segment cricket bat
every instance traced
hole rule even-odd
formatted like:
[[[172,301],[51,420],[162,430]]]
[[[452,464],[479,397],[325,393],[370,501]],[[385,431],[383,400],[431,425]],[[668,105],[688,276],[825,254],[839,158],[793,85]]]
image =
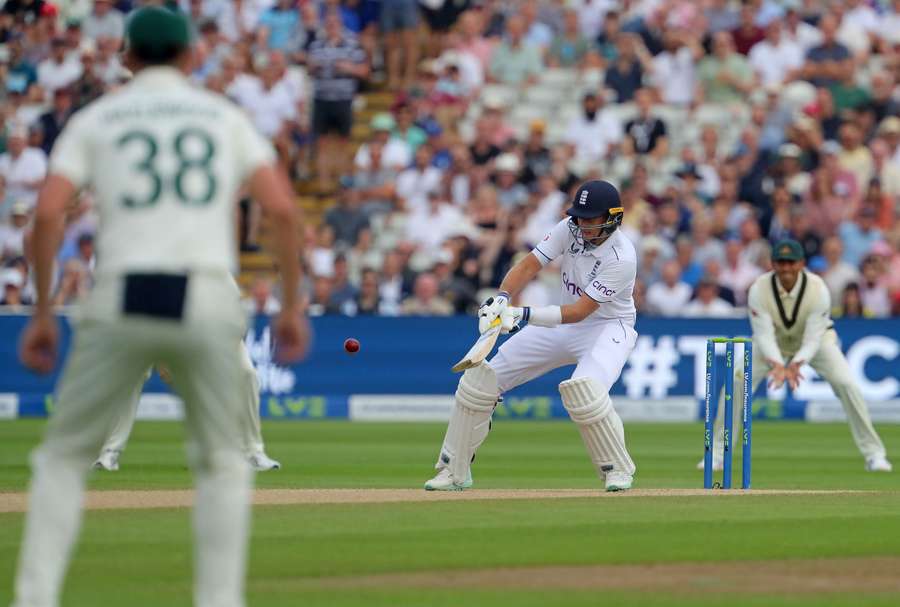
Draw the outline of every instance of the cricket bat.
[[[490,328],[482,334],[479,337],[463,358],[452,367],[452,372],[457,373],[478,365],[490,355],[499,336],[501,331],[501,322],[498,316],[491,324]]]

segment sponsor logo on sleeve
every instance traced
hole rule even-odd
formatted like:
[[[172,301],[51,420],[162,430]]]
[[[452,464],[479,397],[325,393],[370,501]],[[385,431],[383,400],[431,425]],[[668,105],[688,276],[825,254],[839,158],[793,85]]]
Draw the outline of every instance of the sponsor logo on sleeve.
[[[599,280],[594,280],[591,284],[594,289],[600,294],[605,297],[609,297],[613,296],[617,291],[602,284]]]

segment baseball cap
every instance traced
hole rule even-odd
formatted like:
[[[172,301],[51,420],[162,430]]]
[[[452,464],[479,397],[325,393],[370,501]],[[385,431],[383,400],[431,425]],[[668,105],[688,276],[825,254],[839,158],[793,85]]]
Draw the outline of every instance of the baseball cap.
[[[772,250],[772,257],[773,261],[801,261],[805,260],[805,253],[800,243],[795,240],[789,239],[784,239],[775,244]]]
[[[371,119],[370,128],[374,131],[392,131],[395,127],[396,124],[394,119],[388,112],[384,112],[377,114]]]
[[[147,6],[137,10],[128,21],[126,33],[127,46],[139,59],[154,63],[162,63],[170,60],[177,56],[180,52],[190,46],[191,40],[190,26],[186,17],[180,12],[154,6]]]
[[[0,272],[0,284],[2,284],[4,288],[8,286],[12,286],[20,289],[24,286],[25,278],[22,272],[16,268],[6,268]]]
[[[511,153],[505,153],[498,157],[495,163],[495,167],[497,171],[519,172],[520,168],[520,165],[518,157]]]
[[[13,216],[17,215],[21,216],[25,216],[29,214],[30,208],[28,204],[22,201],[16,201],[11,205],[10,212]]]
[[[796,159],[802,157],[802,149],[798,145],[791,143],[784,143],[778,147],[778,157],[783,158],[794,158]]]
[[[882,120],[878,127],[877,132],[880,134],[896,134],[900,133],[900,118],[893,116],[888,116]]]

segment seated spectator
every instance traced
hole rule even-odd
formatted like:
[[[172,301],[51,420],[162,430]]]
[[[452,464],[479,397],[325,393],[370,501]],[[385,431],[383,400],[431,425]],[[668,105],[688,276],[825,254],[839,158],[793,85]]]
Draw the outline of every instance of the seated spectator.
[[[411,212],[415,213],[427,207],[430,193],[440,190],[443,172],[431,164],[433,153],[430,145],[426,144],[419,147],[416,153],[413,165],[399,173],[396,182],[396,194],[405,201],[405,208]]]
[[[25,277],[19,269],[15,268],[0,269],[0,287],[2,287],[2,291],[0,291],[0,306],[10,306],[17,307],[27,305],[30,303],[23,299],[23,290],[25,286]]]
[[[622,32],[620,14],[615,11],[611,11],[606,14],[603,22],[601,31],[595,40],[595,47],[600,60],[600,65],[607,66],[617,58],[619,53],[616,42],[619,36]]]
[[[736,306],[744,306],[747,302],[747,292],[752,283],[763,273],[762,269],[755,265],[742,255],[742,247],[740,241],[735,239],[729,239],[725,246],[725,265],[719,279],[719,283],[733,292]]]
[[[798,44],[803,51],[805,56],[809,49],[820,44],[823,38],[820,30],[812,24],[820,16],[810,17],[809,23],[804,19],[805,15],[800,12],[796,7],[789,6],[785,18],[785,26],[783,34],[788,41]]]
[[[691,239],[693,246],[693,260],[701,265],[705,265],[708,261],[714,260],[721,265],[725,262],[725,248],[722,242],[713,236],[712,231],[712,223],[709,218],[703,215],[697,215],[692,219],[691,226]]]
[[[568,7],[564,13],[563,29],[553,40],[547,54],[547,62],[550,67],[575,68],[581,67],[586,56],[591,51],[591,42],[581,33],[577,10]]]
[[[250,297],[242,302],[246,313],[250,316],[276,316],[281,310],[281,304],[273,293],[272,282],[268,277],[260,276],[253,280],[250,290]]]
[[[310,274],[319,277],[329,277],[333,275],[335,254],[334,246],[335,242],[334,229],[327,223],[323,223],[315,230],[315,241],[313,245],[307,248],[308,265],[310,269]]]
[[[340,314],[341,311],[331,306],[332,285],[333,280],[330,276],[314,275],[312,281],[312,292],[307,312],[310,317],[320,316],[328,314]]]
[[[748,56],[749,62],[763,86],[779,85],[794,80],[799,73],[804,63],[805,51],[797,42],[793,41],[782,35],[783,26],[781,20],[772,20],[766,28],[765,39],[756,44],[751,48]]]
[[[7,141],[7,151],[0,155],[0,175],[5,179],[7,195],[12,198],[25,204],[31,209],[36,202],[38,191],[43,183],[47,170],[47,158],[42,149],[28,146],[28,132],[26,128],[20,125],[14,125],[9,133]]]
[[[49,156],[52,148],[58,136],[74,111],[72,94],[67,88],[59,88],[54,92],[53,99],[53,105],[51,110],[41,116],[38,121],[38,126],[42,134],[43,138],[41,147],[45,155]]]
[[[840,128],[839,137],[841,149],[837,157],[837,164],[843,169],[854,175],[857,189],[865,188],[872,179],[874,172],[874,164],[871,153],[868,148],[864,145],[863,134],[857,125],[846,121]]]
[[[497,198],[502,208],[509,211],[526,204],[528,197],[527,189],[518,181],[521,170],[521,164],[518,157],[510,152],[497,157],[494,165],[496,176],[495,182],[497,193]]]
[[[488,128],[489,124],[486,120],[482,119],[476,123],[475,133],[475,137],[469,149],[472,161],[476,166],[483,166],[488,164],[502,152],[501,148],[492,141],[490,136],[491,134]]]
[[[697,68],[698,77],[703,90],[705,101],[713,103],[734,104],[743,101],[753,88],[754,84],[752,69],[746,58],[734,50],[734,43],[730,33],[720,32],[713,36],[713,53],[700,61]]]
[[[30,219],[30,209],[28,205],[22,202],[15,202],[11,205],[9,221],[7,224],[0,220],[0,260],[21,256],[24,254],[24,238]]]
[[[346,256],[342,254],[338,254],[335,258],[334,263],[334,271],[331,282],[331,290],[327,309],[343,315],[355,315],[356,311],[356,300],[358,292],[357,288],[350,282],[348,264]]]
[[[478,58],[485,72],[489,68],[495,44],[494,40],[487,38],[484,34],[485,28],[481,11],[470,9],[461,14],[458,21],[458,28],[460,37],[457,46],[457,50],[469,53]]]
[[[373,269],[367,268],[362,271],[360,285],[355,302],[356,306],[356,315],[385,315],[379,291],[379,286],[378,273]]]
[[[639,89],[635,95],[635,100],[638,110],[638,116],[626,124],[625,133],[630,141],[633,149],[639,155],[649,154],[660,157],[665,156],[668,149],[666,124],[659,118],[652,115],[653,101],[653,93],[648,89]]]
[[[93,12],[85,19],[82,25],[82,30],[85,36],[93,40],[108,39],[112,40],[114,45],[118,48],[124,35],[125,19],[121,12],[115,9],[111,0],[95,0]]]
[[[509,124],[505,121],[504,114],[506,109],[502,100],[493,96],[488,96],[483,103],[483,112],[477,127],[486,129],[488,139],[494,145],[504,148],[516,137],[516,133]]]
[[[870,318],[873,316],[870,310],[866,309],[862,303],[859,284],[855,282],[851,282],[845,288],[837,305],[832,310],[832,315],[836,318]]]
[[[838,22],[835,16],[831,14],[825,14],[818,25],[823,37],[821,44],[812,48],[807,52],[806,61],[801,72],[802,77],[818,87],[829,87],[845,80],[847,73],[853,71],[853,64],[851,54],[847,47],[836,40]]]
[[[78,259],[69,259],[63,266],[62,274],[56,292],[53,296],[52,300],[54,306],[64,306],[71,305],[83,300],[90,291],[90,279],[84,265]]]
[[[812,184],[812,177],[809,172],[804,171],[802,162],[803,150],[794,143],[785,143],[778,147],[776,169],[780,174],[780,178],[784,183],[788,193],[794,196],[802,196],[808,192]]]
[[[861,266],[861,273],[862,277],[859,283],[860,297],[864,309],[868,310],[874,318],[885,318],[891,315],[891,299],[885,281],[883,261],[879,256],[869,254],[863,260]]]
[[[381,164],[386,168],[399,171],[409,166],[412,161],[412,154],[411,149],[407,142],[399,136],[393,134],[396,124],[392,116],[387,112],[376,114],[370,122],[371,141],[380,143],[383,147]],[[354,159],[354,166],[358,169],[367,169],[370,163],[369,150],[369,143],[363,143],[358,150]]]
[[[843,245],[840,239],[836,236],[832,236],[825,239],[822,246],[822,255],[825,265],[824,269],[821,274],[823,279],[828,287],[832,302],[835,303],[839,302],[846,287],[851,283],[858,283],[860,276],[858,269],[842,259]]]
[[[382,265],[384,256],[383,251],[375,247],[375,243],[373,234],[371,228],[364,228],[359,232],[356,243],[345,254],[347,262],[349,280],[352,284],[356,285],[360,284],[361,278],[366,268],[378,268]]]
[[[698,282],[695,298],[689,302],[683,307],[681,315],[686,317],[707,318],[718,318],[734,316],[735,312],[733,306],[719,296],[719,287],[715,279],[709,276],[705,276]]]
[[[385,146],[379,141],[373,140],[368,144],[369,162],[367,168],[357,168],[352,179],[352,188],[358,193],[362,211],[369,217],[375,215],[389,212],[393,208],[396,191],[397,171],[385,166],[383,160],[383,153]]]
[[[262,47],[290,53],[298,49],[302,45],[304,29],[301,17],[295,2],[291,0],[277,0],[272,7],[264,11],[260,16],[256,35],[257,43]]]
[[[324,215],[324,223],[330,227],[333,232],[335,243],[343,247],[350,247],[356,242],[360,231],[369,225],[369,220],[367,214],[361,207],[360,193],[349,187],[350,180],[345,179],[340,182],[341,187],[336,202]]]
[[[712,34],[722,31],[729,31],[737,28],[740,22],[740,18],[739,13],[733,3],[728,0],[711,0],[704,9],[704,15],[708,24],[708,30]]]
[[[411,104],[407,102],[402,102],[394,109],[395,117],[395,126],[392,133],[393,136],[407,143],[409,155],[414,154],[419,147],[427,141],[427,136],[424,130],[414,122],[415,116]]]
[[[654,282],[647,288],[646,297],[647,313],[668,317],[681,316],[684,308],[691,298],[693,289],[680,279],[682,268],[675,259],[663,263],[659,282]]]
[[[565,141],[570,147],[573,155],[579,160],[586,163],[595,163],[603,159],[620,144],[623,136],[622,126],[617,116],[604,108],[600,97],[594,93],[587,93],[582,100],[582,113],[571,121],[567,130]]]
[[[460,223],[465,221],[461,212],[453,205],[449,203],[440,191],[431,191],[429,195],[428,205],[411,212],[407,228],[406,241],[415,244],[428,257],[433,256],[447,237],[456,227]]]
[[[882,233],[875,225],[877,210],[867,205],[861,208],[854,219],[849,219],[841,223],[838,227],[838,234],[844,245],[843,260],[854,266],[860,266],[864,258],[870,251],[873,245],[882,239]]]
[[[67,47],[66,40],[62,38],[54,38],[51,47],[51,55],[37,66],[38,82],[48,94],[53,94],[56,90],[68,87],[81,77],[83,68],[77,57],[73,58],[67,54]]]
[[[615,92],[617,102],[626,103],[632,100],[635,93],[642,85],[643,73],[642,64],[638,57],[636,50],[636,45],[644,45],[637,33],[621,33],[615,38],[616,48],[616,58],[609,63],[604,76],[604,85]]]
[[[664,103],[679,106],[690,106],[695,98],[697,79],[696,63],[705,55],[695,32],[671,30],[666,32],[663,38],[664,50],[653,58],[643,45],[637,46],[637,53],[645,72],[652,73],[654,85],[660,91],[661,99]]]
[[[890,155],[890,148],[883,138],[875,138],[870,144],[869,148],[872,154],[875,175],[878,179],[885,194],[891,197],[896,197],[900,196],[900,162],[892,162]],[[898,132],[900,132],[900,119],[897,119],[897,124]]]
[[[490,67],[490,76],[494,81],[511,86],[519,86],[533,83],[542,70],[542,63],[540,49],[524,39],[525,29],[525,20],[519,15],[512,15],[506,21],[506,38],[492,51]]]
[[[524,165],[522,180],[526,185],[531,186],[542,176],[550,173],[552,162],[551,152],[546,143],[545,137],[546,123],[542,120],[535,120],[530,123],[528,136],[525,142],[523,151]]]
[[[765,32],[756,22],[756,13],[754,8],[751,3],[743,3],[740,10],[738,26],[730,32],[737,52],[743,55],[747,55],[756,44],[762,41],[765,37]]]
[[[453,314],[453,306],[440,295],[438,281],[434,274],[428,272],[424,272],[416,278],[413,295],[402,302],[402,314],[408,316],[448,316]]]

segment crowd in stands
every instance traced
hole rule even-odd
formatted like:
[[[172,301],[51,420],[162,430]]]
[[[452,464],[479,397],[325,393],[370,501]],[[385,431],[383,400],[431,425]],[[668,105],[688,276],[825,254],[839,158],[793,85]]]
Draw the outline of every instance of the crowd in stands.
[[[224,94],[246,110],[298,184],[308,180],[335,203],[306,228],[307,292],[310,314],[442,315],[471,312],[487,291],[560,220],[574,190],[584,179],[603,178],[619,186],[625,207],[624,230],[640,254],[634,297],[640,314],[709,317],[743,315],[748,285],[770,267],[770,243],[789,236],[803,243],[810,270],[823,276],[830,290],[835,317],[882,317],[900,314],[900,0],[188,0],[167,3],[191,15],[197,42],[193,81]],[[34,293],[23,240],[56,136],[74,111],[130,78],[119,56],[129,10],[148,2],[97,0],[5,0],[0,18],[0,305],[28,304]],[[55,299],[61,306],[76,301],[90,288],[96,218],[89,191],[73,204],[60,257]],[[559,301],[559,269],[550,263],[520,297],[533,306]],[[247,310],[271,313],[278,308],[277,289],[261,274],[248,290]],[[253,201],[243,201],[243,242],[251,247],[261,227]],[[365,112],[366,92],[390,93],[392,105],[381,113]]]

